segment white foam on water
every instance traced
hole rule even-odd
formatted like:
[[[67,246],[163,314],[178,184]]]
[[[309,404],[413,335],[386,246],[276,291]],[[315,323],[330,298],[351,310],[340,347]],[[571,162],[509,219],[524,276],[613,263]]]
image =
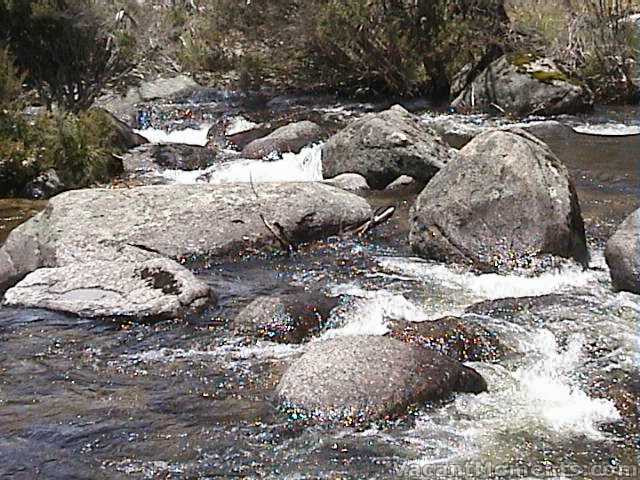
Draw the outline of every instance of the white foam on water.
[[[232,118],[227,124],[225,130],[225,135],[230,136],[241,133],[249,131],[259,126],[259,124],[248,120],[242,116],[238,116]]]
[[[283,153],[282,159],[270,161],[254,160],[241,160],[232,162],[220,167],[208,171],[209,183],[217,184],[224,183],[252,182],[256,183],[267,182],[309,182],[322,180],[321,145],[317,144],[302,149],[300,153]]]
[[[321,143],[303,148],[298,154],[290,153],[283,154],[281,159],[271,161],[267,160],[241,160],[233,161],[220,165],[215,165],[203,170],[186,171],[178,170],[167,170],[160,172],[161,176],[173,183],[183,184],[206,183],[216,184],[237,183],[294,182],[313,182],[322,180],[322,160]]]
[[[202,125],[199,129],[188,128],[180,130],[166,131],[166,130],[150,128],[142,130],[134,130],[134,132],[147,139],[150,143],[157,144],[175,143],[180,144],[184,144],[198,146],[205,146],[208,142],[208,133],[211,126],[209,125]]]
[[[577,133],[601,136],[621,136],[640,135],[640,126],[636,125],[628,125],[620,123],[610,122],[611,123],[591,124],[577,125],[572,127]]]
[[[458,394],[453,402],[436,411],[427,412],[418,417],[414,428],[407,433],[407,441],[412,444],[421,457],[411,465],[429,465],[446,462],[454,464],[467,458],[481,458],[485,455],[495,458],[511,458],[523,455],[522,448],[528,448],[518,440],[511,443],[504,440],[510,438],[519,439],[528,432],[536,432],[536,437],[570,441],[580,436],[592,440],[603,440],[606,436],[597,427],[622,419],[611,400],[590,397],[582,388],[577,372],[586,359],[583,353],[585,337],[580,334],[569,336],[566,346],[561,347],[552,332],[543,329],[523,338],[522,344],[527,363],[513,369],[500,365],[472,364],[481,373],[490,387],[488,391],[478,395]]]
[[[538,420],[543,422],[546,427],[556,433],[566,434],[581,434],[594,439],[602,438],[602,433],[596,428],[600,424],[617,421],[621,418],[613,402],[607,399],[592,398],[578,386],[572,375],[585,360],[583,353],[585,339],[583,335],[577,334],[570,337],[565,348],[560,350],[556,337],[548,330],[543,330],[533,337],[531,348],[541,358],[537,362],[517,370],[514,375],[517,391],[527,407],[524,411],[532,421]]]
[[[247,346],[240,343],[228,343],[224,345],[210,350],[171,348],[164,347],[125,356],[128,361],[146,363],[152,363],[156,362],[167,363],[172,363],[178,360],[191,359],[218,359],[222,358],[231,361],[243,361],[253,359],[277,359],[289,357],[299,351],[300,347],[296,345],[279,344],[265,341],[260,341],[255,344]]]
[[[513,297],[538,296],[570,290],[583,289],[590,289],[596,282],[596,274],[577,265],[568,265],[557,270],[543,273],[537,276],[529,277],[514,275],[484,274],[475,274],[468,272],[457,272],[447,265],[434,263],[417,258],[389,257],[378,257],[378,263],[386,272],[423,282],[435,282],[456,290],[464,290],[476,297],[489,300]]]
[[[388,320],[423,321],[429,317],[428,312],[418,305],[407,299],[404,295],[385,290],[368,290],[352,285],[340,285],[333,288],[331,293],[335,296],[344,295],[352,298],[347,304],[332,310],[330,321],[338,326],[327,331],[320,338],[325,339],[344,336],[371,335],[386,335],[389,331]]]

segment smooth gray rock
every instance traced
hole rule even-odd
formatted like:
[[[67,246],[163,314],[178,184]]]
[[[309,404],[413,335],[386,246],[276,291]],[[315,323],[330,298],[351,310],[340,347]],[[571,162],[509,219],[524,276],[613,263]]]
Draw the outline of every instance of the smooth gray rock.
[[[478,136],[460,151],[460,156],[437,174],[419,196],[411,212],[410,242],[415,252],[426,258],[447,262],[467,263],[482,271],[510,270],[522,266],[541,254],[548,254],[575,259],[584,264],[588,261],[584,227],[577,195],[567,169],[543,142],[521,130],[500,131],[492,130]]]
[[[324,177],[331,178],[344,173],[358,173],[365,177],[372,188],[382,189],[401,175],[409,175],[425,183],[429,181],[451,158],[449,149],[437,135],[417,117],[400,106],[396,105],[383,112],[364,115],[330,138],[323,146],[322,155]]]
[[[605,257],[610,270],[612,282],[615,289],[640,294],[640,208],[626,218],[606,244]]]
[[[176,318],[191,310],[197,310],[213,300],[209,286],[195,277],[191,272],[174,261],[162,257],[141,262],[102,261],[75,263],[61,267],[38,269],[5,293],[4,305],[15,307],[42,308],[68,313],[82,317],[111,317],[145,319]]]
[[[394,191],[403,189],[410,188],[416,185],[415,179],[411,177],[406,175],[402,175],[395,180],[387,186],[385,190],[390,191]]]
[[[149,101],[153,100],[173,97],[187,93],[198,88],[200,86],[190,77],[184,74],[180,74],[173,77],[165,78],[159,78],[154,80],[141,83],[137,89],[142,101]]]
[[[455,391],[480,393],[486,389],[486,383],[477,372],[439,353],[422,348],[409,345],[389,337],[365,336],[350,336],[336,338],[311,344],[304,354],[292,364],[282,378],[276,390],[278,397],[290,411],[302,412],[321,419],[357,423],[402,414],[408,405],[429,400],[443,399]]]
[[[281,127],[264,137],[252,141],[243,148],[242,153],[243,158],[258,159],[289,152],[298,153],[304,147],[321,140],[324,134],[323,129],[313,122],[307,121],[300,121]]]
[[[345,173],[330,179],[324,180],[323,183],[334,186],[343,190],[354,192],[371,190],[366,179],[362,175],[354,173]]]
[[[176,76],[167,78],[160,78],[149,81],[143,81],[140,85],[130,87],[125,95],[121,96],[115,93],[107,94],[97,99],[96,106],[104,109],[111,113],[117,118],[124,121],[128,121],[134,116],[136,108],[136,104],[158,100],[171,98],[187,94],[201,87],[190,77],[181,74]]]
[[[569,78],[555,62],[547,58],[524,57],[512,58],[504,56],[491,63],[487,69],[478,75],[452,103],[452,106],[460,111],[474,110],[494,112],[498,111],[518,116],[571,114],[589,111],[593,106],[593,95],[588,87]]]
[[[424,122],[430,127],[451,147],[459,149],[463,147],[476,136],[486,130],[486,126],[469,123],[465,118],[458,115],[441,115],[439,116],[425,118]]]
[[[132,261],[146,260],[153,254],[186,261],[223,256],[279,244],[264,224],[260,215],[283,237],[293,244],[321,238],[338,233],[348,226],[362,223],[371,217],[371,209],[366,201],[355,195],[327,185],[306,182],[302,183],[273,183],[251,184],[149,186],[126,189],[90,189],[67,192],[52,198],[45,210],[12,231],[0,251],[10,259],[14,280],[40,267],[58,267],[80,262],[121,259]],[[12,279],[0,278],[0,284]]]

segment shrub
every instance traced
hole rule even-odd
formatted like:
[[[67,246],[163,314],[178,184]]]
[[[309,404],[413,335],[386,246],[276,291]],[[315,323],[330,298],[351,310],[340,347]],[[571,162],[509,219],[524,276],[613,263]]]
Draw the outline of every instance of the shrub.
[[[564,63],[568,69],[583,77],[601,101],[627,101],[637,95],[637,88],[631,83],[633,63],[632,59],[638,60],[638,51],[633,42],[634,33],[632,23],[623,21],[625,17],[640,7],[638,0],[565,0],[561,2],[550,0],[511,0],[510,15],[516,27],[527,32],[525,49],[529,50],[533,48]]]
[[[50,108],[54,103],[67,111],[78,112],[89,107],[108,82],[125,74],[132,67],[120,50],[118,39],[130,41],[130,38],[114,35],[97,12],[91,0],[22,0],[18,2],[0,0],[7,12],[7,21],[3,28],[5,37],[20,66],[28,72],[30,80],[35,84],[42,98]],[[133,46],[128,45],[129,52]]]
[[[21,93],[24,76],[19,72],[15,65],[12,57],[7,48],[0,48],[0,109],[5,110],[14,106]]]

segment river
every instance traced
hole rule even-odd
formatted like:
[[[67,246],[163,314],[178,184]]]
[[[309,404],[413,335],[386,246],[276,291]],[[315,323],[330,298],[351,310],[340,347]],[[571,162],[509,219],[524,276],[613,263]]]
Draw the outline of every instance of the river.
[[[204,266],[196,272],[220,294],[219,305],[183,322],[129,323],[79,319],[45,311],[0,308],[0,478],[48,479],[397,478],[640,478],[638,463],[639,334],[640,296],[612,291],[603,251],[605,241],[624,217],[640,205],[640,136],[591,135],[562,128],[543,137],[569,168],[576,182],[593,259],[586,270],[569,263],[535,277],[479,275],[413,257],[407,243],[408,211],[416,192],[366,194],[374,205],[397,205],[397,215],[363,240],[335,238],[305,246],[294,255],[264,254]],[[494,362],[471,363],[486,379],[490,390],[479,395],[459,394],[447,402],[425,405],[401,419],[357,429],[308,424],[285,416],[271,401],[273,389],[289,361],[305,349],[304,345],[285,345],[233,336],[227,327],[234,315],[258,294],[299,293],[307,289],[340,299],[319,338],[343,335],[384,335],[390,319],[425,320],[453,314],[486,327],[500,339],[507,353]],[[238,162],[215,166],[203,172],[162,171],[164,181],[190,183],[206,172],[212,181],[319,180],[320,155],[316,145],[276,162]],[[315,105],[287,99],[269,108],[281,118],[321,118],[332,126],[380,105],[338,104],[324,100]],[[637,127],[640,110],[628,107],[603,109],[584,117],[558,119],[573,126],[620,129]],[[0,201],[0,237],[44,205],[25,202]],[[205,95],[192,105],[195,122],[213,123],[222,107]],[[259,121],[270,114],[255,107],[248,115]],[[184,109],[184,105],[166,105],[159,109],[168,112]],[[489,126],[492,120],[478,117],[474,122]],[[188,136],[198,142],[198,124]]]

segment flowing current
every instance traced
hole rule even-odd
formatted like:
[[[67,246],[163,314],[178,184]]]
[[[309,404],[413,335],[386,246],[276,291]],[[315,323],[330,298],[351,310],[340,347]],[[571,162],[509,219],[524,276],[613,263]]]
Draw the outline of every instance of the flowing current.
[[[570,128],[552,132],[544,139],[569,167],[576,181],[592,251],[588,270],[568,262],[536,276],[477,274],[413,257],[406,244],[408,212],[416,193],[368,193],[373,206],[396,204],[398,214],[363,240],[336,238],[303,247],[296,255],[261,255],[211,265],[196,272],[220,294],[219,305],[183,322],[127,324],[73,318],[45,311],[0,309],[0,478],[133,478],[137,479],[228,478],[639,478],[637,422],[640,296],[612,291],[603,252],[604,242],[623,218],[638,206],[640,139],[632,134],[638,112],[622,109],[599,112],[587,118],[559,119]],[[445,402],[423,406],[401,419],[357,429],[311,425],[286,417],[272,404],[272,392],[287,364],[306,349],[305,345],[285,345],[234,336],[227,325],[237,312],[258,295],[301,292],[314,289],[339,300],[325,328],[311,342],[343,335],[386,335],[392,320],[425,321],[451,315],[485,327],[499,338],[506,352],[497,361],[469,363],[486,378],[490,391],[477,395],[459,394]],[[193,171],[164,170],[159,173],[165,181],[174,183],[297,181],[322,181],[320,144],[272,161],[234,160]],[[209,128],[204,127],[167,134],[160,129],[140,131],[154,143],[174,142],[201,145]],[[0,203],[0,222],[11,227],[34,206]],[[625,136],[609,134],[610,125],[628,129]],[[492,119],[475,118],[474,126],[493,126]],[[320,109],[325,114],[342,111],[334,106]]]

